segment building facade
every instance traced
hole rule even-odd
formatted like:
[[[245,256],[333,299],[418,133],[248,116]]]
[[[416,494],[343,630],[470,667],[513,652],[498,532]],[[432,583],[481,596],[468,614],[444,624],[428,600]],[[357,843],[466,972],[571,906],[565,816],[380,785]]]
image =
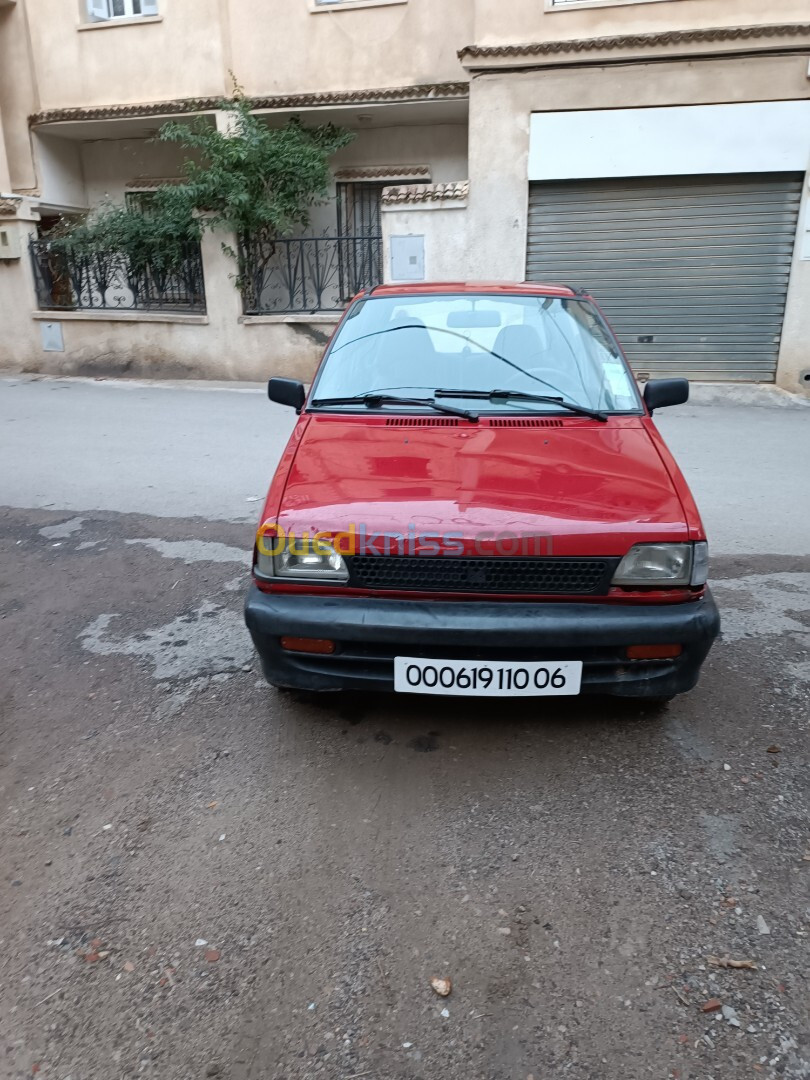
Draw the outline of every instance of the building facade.
[[[588,289],[601,302],[639,375],[673,373],[714,380],[776,381],[788,390],[810,393],[810,225],[807,182],[810,159],[810,9],[806,0],[783,0],[766,7],[752,0],[511,0],[508,6],[488,0],[267,0],[259,7],[234,0],[0,0],[0,365],[45,372],[263,379],[270,374],[308,375],[349,294],[378,280],[461,279],[559,280]],[[156,185],[181,175],[178,146],[154,140],[163,121],[198,116],[213,124],[226,122],[216,103],[230,92],[234,76],[266,123],[334,121],[357,135],[333,160],[333,187],[304,236],[284,238],[250,298],[239,293],[220,237],[210,233],[178,279],[136,286],[123,267],[91,279],[54,267],[47,248],[47,231],[57,219],[109,201],[144,205]]]

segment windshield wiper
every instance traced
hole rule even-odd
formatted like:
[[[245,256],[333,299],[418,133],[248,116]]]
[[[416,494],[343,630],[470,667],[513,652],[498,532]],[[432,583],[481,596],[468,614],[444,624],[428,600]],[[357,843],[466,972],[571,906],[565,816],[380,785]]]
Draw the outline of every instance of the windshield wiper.
[[[324,407],[357,404],[362,404],[369,408],[375,409],[385,405],[394,405],[399,404],[425,406],[447,415],[459,416],[472,422],[477,422],[479,418],[477,414],[470,411],[440,404],[432,398],[421,398],[403,397],[387,394],[370,392],[362,395],[328,398],[318,398],[311,401],[310,405],[316,407]]]
[[[437,389],[434,397],[453,397],[477,399],[494,401],[511,399],[552,404],[569,410],[577,414],[584,415],[603,422],[607,421],[606,413],[566,401],[563,397],[533,394],[519,391],[496,389],[490,391]]]

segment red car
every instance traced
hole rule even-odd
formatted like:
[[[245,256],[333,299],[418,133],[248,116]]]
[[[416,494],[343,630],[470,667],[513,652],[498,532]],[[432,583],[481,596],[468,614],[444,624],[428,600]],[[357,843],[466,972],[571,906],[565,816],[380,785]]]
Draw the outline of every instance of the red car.
[[[331,339],[308,394],[300,381],[273,378],[269,398],[294,407],[300,416],[270,486],[257,536],[246,620],[267,679],[272,685],[316,691],[350,689],[479,696],[604,694],[662,700],[692,688],[719,628],[719,614],[707,586],[708,549],[702,522],[688,486],[650,417],[655,408],[687,401],[689,384],[683,379],[650,380],[641,395],[615,337],[590,296],[556,284],[440,284],[375,287],[354,298]]]

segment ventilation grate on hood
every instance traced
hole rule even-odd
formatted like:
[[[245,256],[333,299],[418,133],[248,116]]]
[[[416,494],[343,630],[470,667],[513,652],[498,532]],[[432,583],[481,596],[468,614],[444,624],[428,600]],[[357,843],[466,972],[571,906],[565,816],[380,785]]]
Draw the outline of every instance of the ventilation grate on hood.
[[[557,428],[565,426],[561,419],[548,419],[532,417],[518,418],[505,418],[485,417],[490,427],[513,428],[539,427],[546,428]],[[385,422],[385,426],[400,427],[455,427],[459,425],[460,421],[454,418],[436,417],[388,417]]]
[[[489,423],[491,427],[508,427],[512,428],[517,427],[564,427],[563,420],[555,419],[527,418],[490,418]]]
[[[386,419],[386,426],[403,427],[432,427],[439,426],[443,427],[454,426],[458,426],[459,420],[454,418],[432,417],[417,418],[409,417],[393,417]]]

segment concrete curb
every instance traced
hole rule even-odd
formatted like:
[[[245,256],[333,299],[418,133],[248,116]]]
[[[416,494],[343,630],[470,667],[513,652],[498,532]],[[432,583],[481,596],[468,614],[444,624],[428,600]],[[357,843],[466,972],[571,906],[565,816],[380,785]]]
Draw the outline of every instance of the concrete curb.
[[[690,382],[690,405],[735,406],[799,409],[810,408],[810,398],[789,392],[771,384],[712,383]]]

